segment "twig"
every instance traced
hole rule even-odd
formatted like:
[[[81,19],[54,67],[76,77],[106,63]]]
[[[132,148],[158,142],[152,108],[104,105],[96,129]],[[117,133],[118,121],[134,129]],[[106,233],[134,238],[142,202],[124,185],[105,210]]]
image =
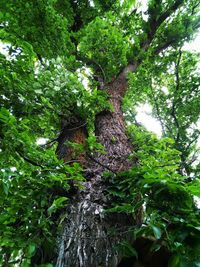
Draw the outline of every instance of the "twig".
[[[175,69],[176,85],[175,90],[174,94],[175,93],[172,106],[171,115],[173,117],[175,125],[176,125],[177,131],[176,142],[178,142],[180,137],[179,129],[180,127],[178,119],[176,115],[176,111],[175,113],[177,101],[176,96],[179,90],[180,86],[180,84],[179,69],[180,63],[182,52],[180,48],[179,53],[177,63],[175,63]]]
[[[66,129],[69,131],[75,130],[83,127],[88,124],[87,123],[86,121],[85,123],[81,124],[78,126],[72,128]],[[66,125],[64,128],[67,127]]]
[[[22,158],[29,163],[34,166],[40,167],[43,168],[45,167],[41,165],[36,162],[35,162],[32,160],[23,155],[21,152],[17,152],[20,156]]]
[[[116,175],[117,175],[117,172],[116,172],[107,166],[103,164],[97,160],[87,153],[87,155],[90,159],[104,168],[110,171]]]

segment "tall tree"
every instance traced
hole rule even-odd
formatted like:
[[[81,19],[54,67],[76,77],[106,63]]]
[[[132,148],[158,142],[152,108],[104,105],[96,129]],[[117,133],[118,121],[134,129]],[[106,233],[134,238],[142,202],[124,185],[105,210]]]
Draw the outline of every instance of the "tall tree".
[[[194,127],[199,115],[198,80],[194,71],[196,66],[197,56],[182,52],[180,48],[185,41],[189,41],[199,27],[198,12],[198,2],[177,0],[169,1],[149,0],[146,12],[141,12],[140,3],[131,0],[123,1],[92,1],[52,0],[24,1],[2,0],[0,4],[0,28],[2,45],[7,46],[5,55],[1,54],[1,108],[0,112],[1,164],[2,177],[1,182],[1,253],[3,266],[67,266],[79,267],[100,266],[167,266],[183,266],[184,263],[197,266],[199,251],[199,214],[193,199],[193,195],[199,196],[199,181],[197,177],[197,170],[192,170],[189,155],[197,149],[193,146],[197,140],[198,130],[188,132],[189,127]],[[131,125],[128,130],[125,121],[125,116],[135,103],[143,98],[150,102],[163,127],[164,138],[159,140],[140,126]],[[170,103],[166,102],[169,98],[158,89],[167,86],[170,95]],[[39,145],[40,137],[48,139],[45,144]],[[180,103],[184,99],[183,109]],[[189,174],[195,173],[195,179]]]

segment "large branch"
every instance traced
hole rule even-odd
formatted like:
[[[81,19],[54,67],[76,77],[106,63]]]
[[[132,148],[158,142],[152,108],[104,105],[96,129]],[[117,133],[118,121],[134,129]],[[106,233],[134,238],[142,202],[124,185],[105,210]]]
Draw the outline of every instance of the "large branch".
[[[198,30],[200,26],[199,19],[199,17],[195,18],[195,14],[196,16],[198,11],[196,9],[198,8],[200,1],[199,1],[193,5],[191,12],[190,11],[187,15],[188,18],[189,16],[190,20],[189,24],[186,24],[185,27],[185,33],[183,37],[181,34],[181,38],[182,40],[186,37],[188,37],[188,29],[190,29],[190,26],[193,31],[194,32]],[[153,32],[152,41],[156,33],[156,32],[163,22],[167,20],[166,19],[170,17],[170,15],[176,11],[184,2],[183,0],[178,0],[174,2],[174,3],[167,11],[160,15],[160,17],[156,20],[156,24],[154,25],[152,24],[150,28],[154,27],[153,28]],[[169,35],[164,41],[157,45],[157,46],[154,50],[154,54],[156,55],[158,54],[169,47],[177,44],[180,39],[177,34],[176,38],[173,38]],[[194,18],[196,19],[191,19]]]
[[[146,33],[148,37],[148,38],[145,42],[141,44],[141,48],[144,48],[144,46],[148,46],[146,47],[148,48],[155,36],[158,29],[164,21],[166,21],[178,8],[182,5],[184,1],[182,0],[177,0],[164,12],[160,14],[160,16],[158,15],[157,10],[157,5],[154,9],[150,9],[149,7],[148,13],[150,18],[148,22],[147,20],[146,27]],[[159,4],[162,5],[162,3]]]
[[[177,0],[164,12],[160,14],[160,17],[156,11],[156,7],[153,9],[148,11],[150,18],[146,25],[146,33],[148,37],[146,41],[142,43],[141,44],[141,49],[146,52],[149,48],[152,42],[157,34],[157,32],[161,25],[185,2],[182,0]],[[169,35],[164,41],[159,43],[153,50],[152,53],[156,55],[158,54],[169,47],[177,44],[180,38],[176,37],[177,38],[173,38]],[[190,20],[189,25],[185,25],[185,34],[183,37],[181,34],[181,39],[183,40],[184,38],[188,36],[188,29],[190,26],[195,33],[200,26],[199,20],[198,18],[193,20],[191,18],[197,13],[196,9],[198,6],[198,4],[194,4],[191,13],[186,16],[190,16]]]
[[[152,37],[153,37],[157,30],[160,26],[166,19],[170,17],[170,15],[176,11],[184,2],[183,0],[177,0],[177,2],[176,0],[172,6],[171,6],[163,13],[157,18],[158,14],[157,13],[153,14],[154,20],[153,18],[152,25],[150,20],[150,28],[151,32],[150,32]]]
[[[168,40],[168,37],[165,41],[165,42],[159,44],[154,50],[154,54],[157,55],[161,53],[161,52],[165,50],[169,47],[177,44],[177,39],[175,38],[171,39],[169,38]],[[194,32],[200,28],[200,24],[196,23],[198,24],[193,25],[192,29],[193,29]]]
[[[146,40],[141,42],[140,47],[141,51],[144,52],[148,51],[153,40],[158,30],[163,23],[165,21],[182,5],[184,1],[182,0],[176,0],[166,11],[160,14],[160,16],[159,17],[156,11],[156,8],[150,11],[149,9],[148,13],[150,14],[150,18],[148,22],[146,22],[146,27],[145,25],[146,30],[147,38]],[[159,53],[170,46],[173,43],[172,40],[165,40],[167,41],[163,43],[155,49],[155,54],[157,54]],[[138,59],[137,66],[143,61],[139,59]],[[133,63],[132,60],[129,60],[129,63]]]

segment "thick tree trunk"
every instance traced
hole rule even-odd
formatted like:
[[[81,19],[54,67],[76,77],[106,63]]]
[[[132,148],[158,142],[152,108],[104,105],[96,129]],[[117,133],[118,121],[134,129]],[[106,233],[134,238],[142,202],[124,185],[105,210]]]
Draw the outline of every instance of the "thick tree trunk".
[[[95,124],[96,130],[96,135],[98,140],[105,148],[106,154],[98,154],[94,156],[92,161],[90,156],[87,163],[88,169],[84,190],[78,192],[71,201],[67,213],[67,220],[64,226],[63,232],[60,238],[58,252],[57,267],[116,267],[119,263],[121,259],[121,255],[116,249],[117,244],[124,239],[131,240],[130,233],[128,235],[127,231],[134,223],[130,217],[123,214],[107,214],[103,211],[109,204],[110,199],[108,199],[105,189],[105,177],[103,181],[103,172],[109,170],[114,173],[117,173],[129,169],[134,163],[129,160],[129,156],[132,150],[132,146],[127,136],[125,125],[121,108],[121,100],[127,88],[126,76],[128,71],[134,69],[134,66],[130,66],[122,72],[115,81],[107,86],[107,90],[109,94],[111,102],[114,108],[114,112],[106,111],[97,115]]]

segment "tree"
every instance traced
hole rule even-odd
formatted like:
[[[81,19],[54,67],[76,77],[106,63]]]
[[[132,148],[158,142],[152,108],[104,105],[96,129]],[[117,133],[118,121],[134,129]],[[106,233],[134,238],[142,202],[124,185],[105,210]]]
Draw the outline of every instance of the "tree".
[[[145,13],[140,10],[139,2],[131,1],[87,1],[57,0],[23,1],[3,0],[0,5],[1,15],[1,42],[6,48],[7,54],[0,55],[1,73],[0,145],[1,157],[1,231],[1,266],[79,266],[83,267],[96,266],[167,266],[196,266],[199,262],[199,213],[192,196],[199,196],[198,166],[191,165],[192,161],[196,160],[198,132],[196,125],[200,114],[198,88],[199,78],[195,72],[198,55],[184,52],[182,48],[184,42],[192,39],[199,26],[198,15],[198,2],[178,0],[169,1],[149,0]],[[163,130],[163,138],[159,139],[134,122],[134,110],[136,103],[147,101],[153,106],[155,116],[160,120]],[[41,137],[46,138],[46,143],[42,145],[38,144]],[[163,87],[168,89],[168,95],[161,91]],[[126,127],[126,122],[132,125]]]

